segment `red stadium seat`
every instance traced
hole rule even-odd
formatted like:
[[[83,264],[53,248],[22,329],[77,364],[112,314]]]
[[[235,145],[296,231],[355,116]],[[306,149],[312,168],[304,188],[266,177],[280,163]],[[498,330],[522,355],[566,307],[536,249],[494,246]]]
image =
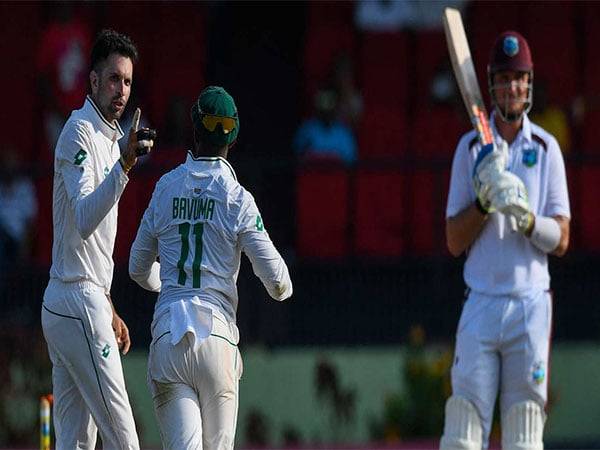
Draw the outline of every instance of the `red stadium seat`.
[[[594,155],[600,155],[600,129],[598,126],[600,119],[600,108],[596,108],[592,109],[589,109],[585,114],[581,134],[581,148],[580,150],[582,154],[591,156]]]
[[[150,77],[148,92],[151,96],[146,100],[151,103],[151,108],[154,119],[159,128],[165,125],[167,109],[171,98],[175,96],[182,97],[185,101],[186,111],[191,107],[205,83],[206,50],[206,41],[205,8],[201,3],[183,2],[176,5],[161,2],[158,7],[157,16],[160,20],[154,21],[156,25],[153,32],[155,38],[153,52],[157,55]],[[185,32],[173,32],[173,30],[185,30]]]
[[[376,104],[391,107],[401,107],[406,105],[409,100],[409,92],[408,88],[410,84],[409,69],[412,65],[409,61],[410,57],[409,53],[408,36],[405,32],[385,33],[377,33],[369,32],[364,34],[360,52],[359,68],[364,98],[367,105]]]
[[[342,24],[353,24],[354,2],[346,2],[326,0],[321,0],[319,1],[308,2],[307,7],[308,11],[307,18],[307,25],[309,28],[338,26]]]
[[[566,161],[566,172],[569,194],[571,215],[572,219],[570,223],[570,238],[569,251],[586,249],[582,244],[581,235],[581,190],[579,185],[580,169],[579,165],[573,164]]]
[[[118,226],[113,255],[113,259],[116,265],[128,265],[129,255],[131,246],[135,238],[140,221],[146,204],[142,202],[143,191],[141,187],[143,183],[140,177],[132,177],[129,182],[119,201]]]
[[[359,169],[357,173],[356,184],[355,213],[355,250],[358,255],[370,257],[398,257],[405,253],[407,243],[405,239],[405,222],[407,218],[404,202],[407,178],[398,170],[385,170]]]
[[[585,38],[583,45],[583,78],[583,91],[586,96],[600,97],[600,59],[597,52],[597,43],[600,39],[600,28],[598,25],[600,22],[600,3],[594,2],[586,2],[583,6],[583,30],[582,34]]]
[[[425,30],[416,32],[416,58],[418,58],[419,63],[415,65],[416,75],[415,79],[416,91],[416,104],[419,105],[427,102],[430,97],[430,92],[431,84],[436,73],[439,69],[445,66],[449,68],[451,67],[445,36],[443,31],[439,30]]]
[[[528,19],[523,34],[528,41],[531,49],[534,66],[534,80],[544,80],[548,88],[549,102],[558,104],[563,107],[569,107],[578,91],[580,71],[579,67],[580,55],[579,46],[576,39],[577,34],[574,10],[571,2],[549,3],[543,6],[543,13],[540,14],[539,5],[528,4],[523,6],[524,17]],[[549,36],[551,40],[549,45]]]
[[[600,209],[592,207],[586,209],[584,214],[574,218],[574,220],[579,220],[580,228],[580,242],[585,244],[585,251],[600,252],[600,233],[597,231],[600,230]],[[584,165],[580,168],[578,180],[579,184],[578,188],[580,193],[579,197],[581,205],[594,205],[600,197],[600,185],[598,181],[600,178],[600,166],[596,165]]]
[[[35,60],[39,34],[41,26],[40,13],[41,5],[34,3],[0,2],[0,17],[2,17],[2,39],[0,39],[0,51],[5,62],[4,67],[0,74],[0,84],[5,87],[2,96],[4,107],[0,109],[0,121],[3,125],[2,139],[3,145],[14,146],[23,156],[23,160],[40,158],[43,149],[36,145],[43,141],[37,138],[43,134],[42,126],[39,122],[41,114],[36,111],[38,95],[35,88],[38,74],[35,69]]]
[[[410,151],[418,160],[433,160],[431,159],[451,160],[458,141],[462,134],[471,129],[470,124],[461,103],[459,106],[460,110],[450,106],[432,106],[428,109],[418,111],[411,129],[411,137]]]
[[[53,200],[53,176],[51,172],[35,180],[35,184],[38,207],[38,212],[35,221],[34,234],[32,246],[32,260],[34,264],[44,267],[50,267],[52,260],[53,228],[52,204]]]
[[[359,156],[361,160],[369,160],[381,158],[400,157],[405,154],[408,141],[407,137],[408,129],[406,122],[406,114],[402,105],[391,106],[383,105],[367,105],[364,111],[358,132]]]
[[[300,257],[319,258],[341,258],[347,256],[349,249],[349,199],[350,191],[349,172],[341,166],[328,165],[326,166],[307,166],[298,170],[296,186],[297,240],[297,250]]]
[[[410,174],[410,199],[406,214],[410,219],[408,231],[411,252],[415,255],[432,255],[442,253],[444,247],[445,199],[448,187],[446,181],[448,171],[442,173],[436,170],[418,170]]]
[[[335,25],[329,24],[310,27],[306,30],[304,49],[304,62],[303,66],[304,74],[304,89],[305,109],[309,111],[312,107],[312,100],[317,90],[326,83],[336,57],[343,53],[354,54],[355,40],[354,32],[351,23],[343,23]]]

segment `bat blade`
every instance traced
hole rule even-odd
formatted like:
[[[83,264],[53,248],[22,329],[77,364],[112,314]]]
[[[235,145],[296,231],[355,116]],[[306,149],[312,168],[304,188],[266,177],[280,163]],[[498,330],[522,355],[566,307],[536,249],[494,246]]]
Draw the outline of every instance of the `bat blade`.
[[[472,123],[478,134],[480,140],[483,145],[493,142],[493,138],[489,124],[489,120],[479,85],[461,16],[460,12],[453,8],[445,8],[443,18],[444,29],[450,57],[453,69],[463,100]]]

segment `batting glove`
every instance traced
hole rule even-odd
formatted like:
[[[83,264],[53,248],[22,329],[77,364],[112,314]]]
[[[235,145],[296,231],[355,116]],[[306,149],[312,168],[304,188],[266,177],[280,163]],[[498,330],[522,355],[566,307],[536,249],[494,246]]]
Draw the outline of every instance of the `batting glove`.
[[[493,207],[490,196],[492,186],[496,185],[501,174],[505,171],[508,158],[508,147],[506,141],[502,140],[495,144],[488,144],[482,147],[478,154],[473,170],[472,177],[474,190],[479,201],[483,208],[489,212],[493,212]]]
[[[533,222],[533,215],[530,211],[528,200],[528,194],[525,185],[519,177],[510,172],[504,172],[498,178],[495,183],[490,189],[489,196],[492,207],[506,215],[514,217],[516,222],[517,228],[521,233],[527,233]]]

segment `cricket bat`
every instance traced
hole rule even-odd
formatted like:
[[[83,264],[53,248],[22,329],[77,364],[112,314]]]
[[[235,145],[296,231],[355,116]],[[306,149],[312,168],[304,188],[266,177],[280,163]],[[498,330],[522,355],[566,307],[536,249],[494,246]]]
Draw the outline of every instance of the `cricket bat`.
[[[478,135],[479,140],[482,146],[493,143],[493,135],[490,126],[489,117],[484,104],[475,69],[460,12],[453,8],[445,8],[443,16],[443,24],[450,57],[455,77],[472,124]],[[512,230],[516,231],[516,220],[510,215],[510,225]]]

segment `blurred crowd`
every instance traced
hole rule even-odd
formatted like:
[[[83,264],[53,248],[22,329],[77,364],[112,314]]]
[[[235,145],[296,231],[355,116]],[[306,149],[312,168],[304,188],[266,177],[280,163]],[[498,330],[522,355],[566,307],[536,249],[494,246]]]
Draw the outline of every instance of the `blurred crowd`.
[[[569,2],[550,5],[537,21],[531,18],[529,5],[509,2],[429,2],[360,0],[353,2],[312,2],[290,5],[241,5],[214,3],[49,3],[3,4],[1,9],[14,19],[4,31],[5,41],[20,39],[27,50],[12,50],[16,64],[30,64],[28,77],[14,86],[25,108],[18,118],[8,115],[9,135],[3,151],[4,171],[1,203],[15,213],[0,216],[0,244],[4,259],[26,260],[44,266],[50,259],[51,212],[49,208],[54,145],[68,113],[80,106],[88,88],[88,53],[96,31],[109,26],[130,34],[140,49],[141,57],[129,106],[121,124],[126,129],[136,106],[142,107],[142,124],[159,128],[158,150],[137,169],[138,196],[124,199],[130,216],[119,236],[115,252],[117,263],[122,262],[155,179],[180,161],[190,138],[189,107],[202,86],[215,81],[239,95],[243,131],[232,157],[243,179],[273,206],[264,211],[273,236],[292,254],[310,258],[399,257],[406,255],[445,255],[443,240],[443,213],[449,163],[457,139],[469,126],[448,60],[440,18],[445,5],[463,10],[480,81],[484,84],[487,41],[498,29],[517,28],[532,40],[536,62],[533,119],[555,135],[567,157],[570,172],[576,171],[580,157],[593,157],[593,119],[597,113],[595,90],[588,81],[597,69],[589,56],[590,39],[579,30],[592,30],[595,19],[600,21],[600,8],[592,3]],[[397,197],[398,209],[376,223],[362,209],[379,208],[391,194]],[[549,26],[564,43],[565,50],[535,44]],[[333,208],[313,195],[331,184],[341,205]],[[264,7],[278,10],[286,27],[263,18]],[[575,223],[574,246],[593,224],[583,224],[581,232]],[[281,217],[280,211],[292,202],[297,207],[289,217]],[[36,31],[23,38],[21,24],[28,21]],[[157,29],[148,30],[146,19],[161,16]],[[239,71],[260,63],[263,74]],[[577,185],[571,188],[575,213],[579,203]],[[418,210],[424,201],[433,205],[431,215]],[[480,24],[491,16],[496,17],[492,30]],[[558,76],[555,69],[561,65],[569,69]],[[270,95],[270,86],[283,96]]]

